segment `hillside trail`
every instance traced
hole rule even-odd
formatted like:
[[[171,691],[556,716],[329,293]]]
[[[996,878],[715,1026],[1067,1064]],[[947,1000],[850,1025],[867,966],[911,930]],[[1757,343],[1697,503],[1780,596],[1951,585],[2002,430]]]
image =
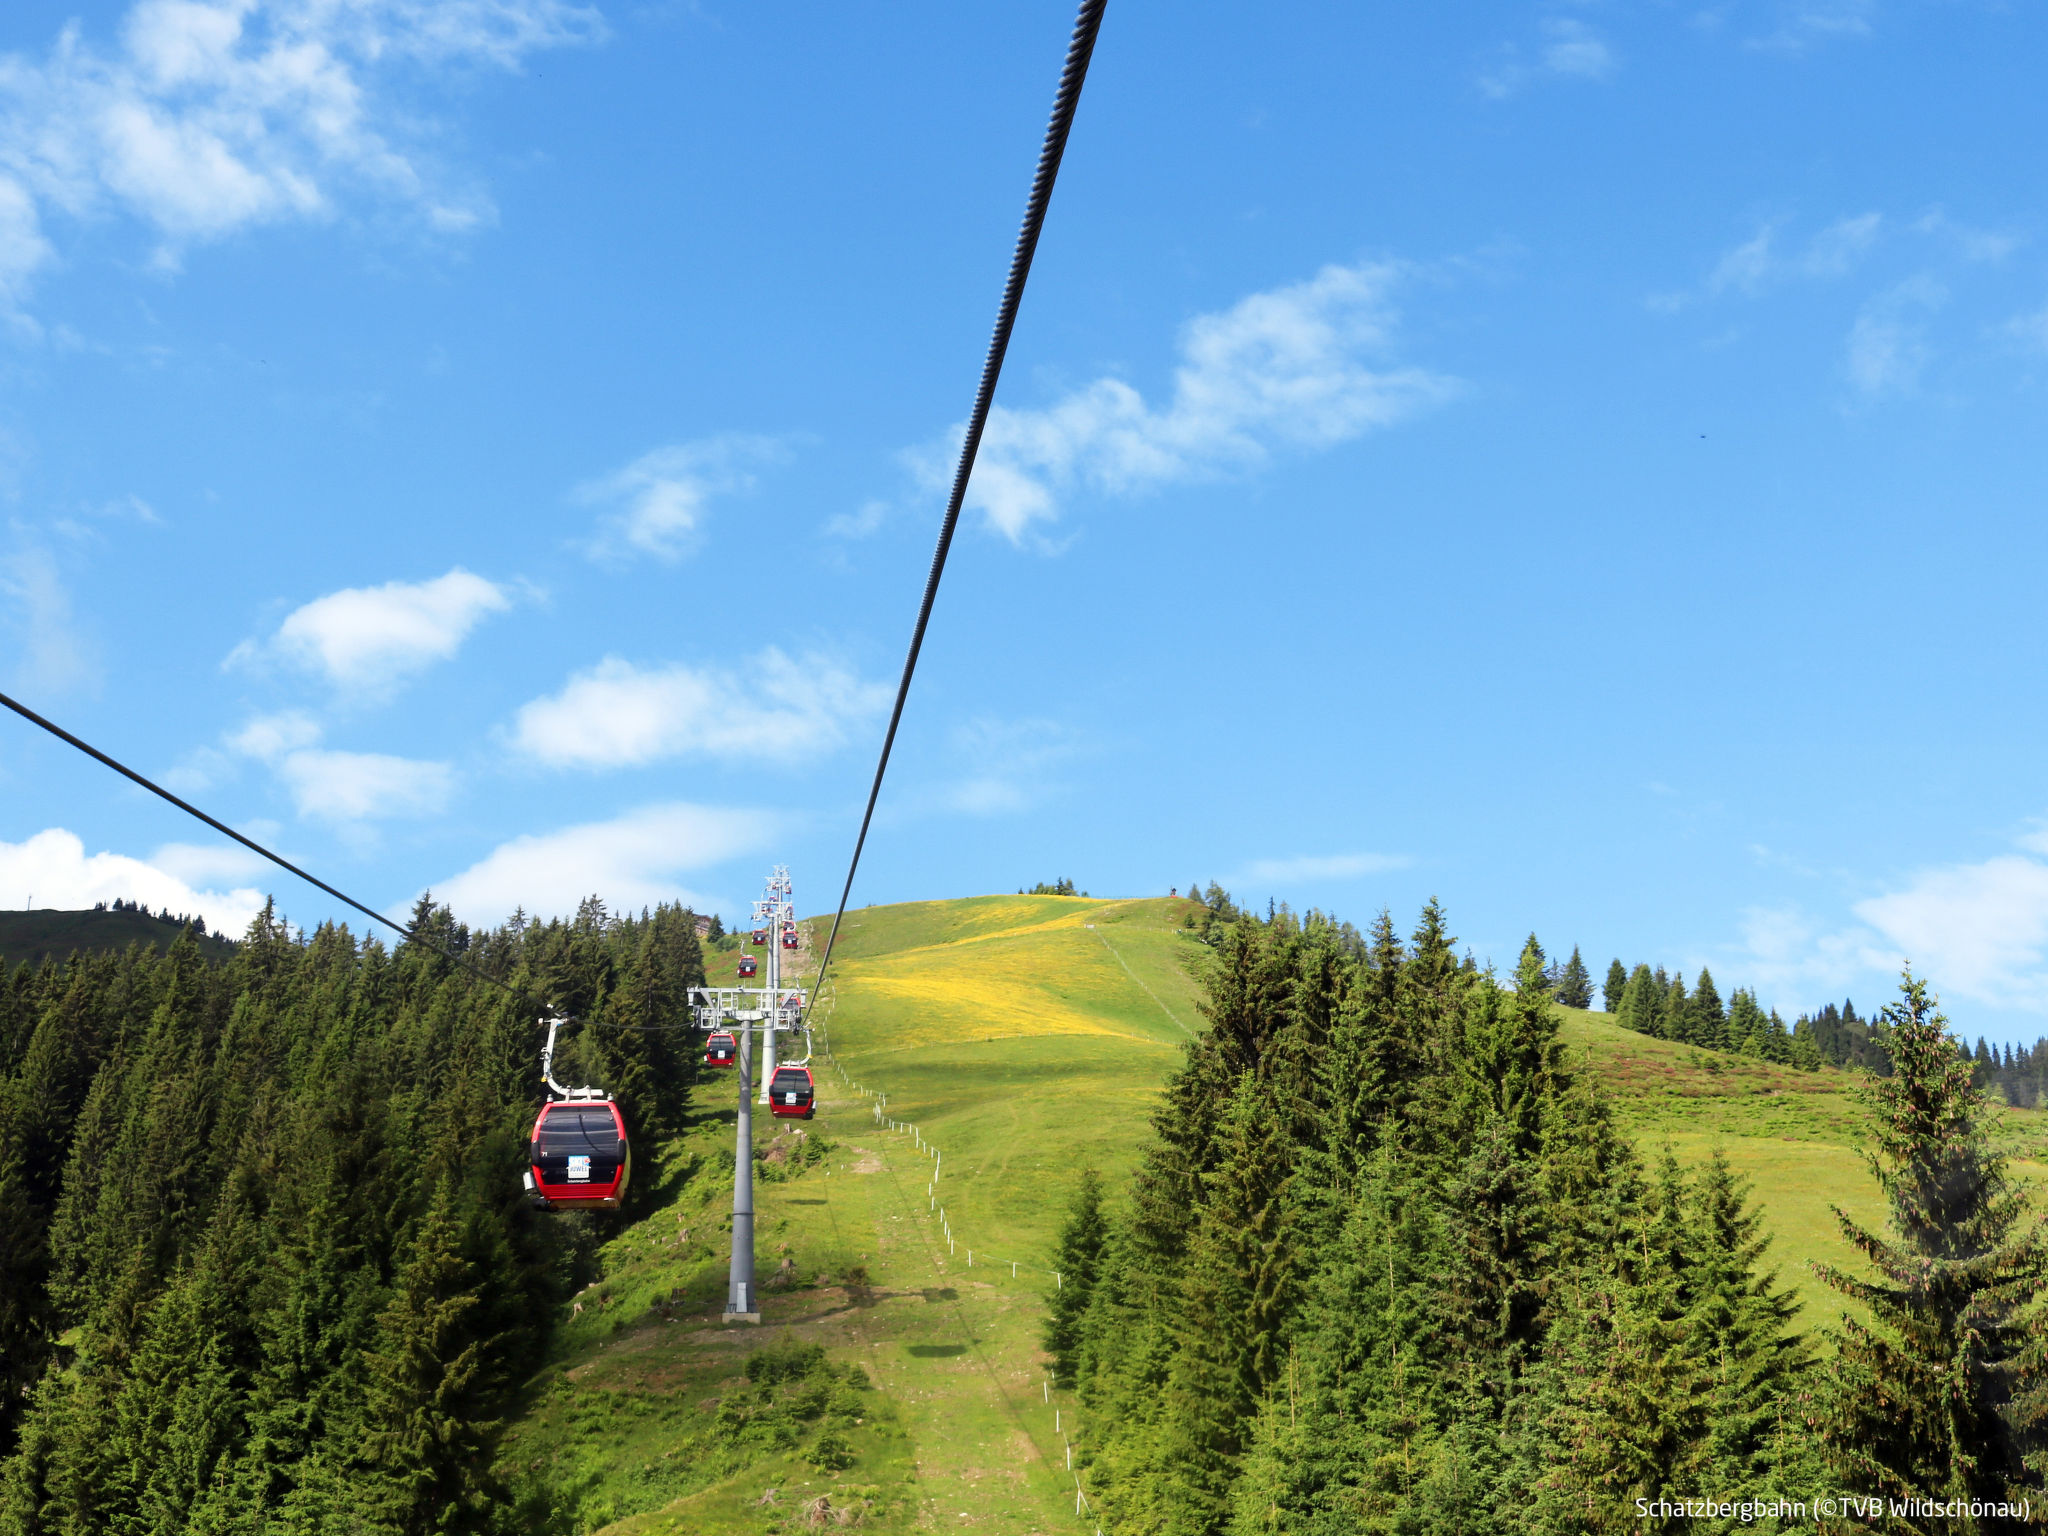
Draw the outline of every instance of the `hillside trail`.
[[[793,1222],[808,1229],[812,1245],[855,1257],[869,1283],[763,1297],[763,1343],[779,1335],[824,1345],[838,1358],[858,1358],[897,1410],[916,1472],[913,1529],[967,1529],[1023,1535],[1081,1530],[1063,1442],[1055,1427],[1070,1407],[1050,1401],[1038,1343],[1041,1276],[981,1262],[976,1268],[957,1241],[950,1249],[929,1186],[930,1162],[899,1132],[840,1133],[836,1120],[862,1121],[866,1100],[828,1100],[822,1128],[836,1143],[830,1175],[766,1189],[759,1203],[763,1230],[786,1234]]]
[[[918,1480],[913,1528],[1013,1532],[1023,1536],[1096,1529],[1079,1509],[1064,1436],[1072,1404],[1050,1390],[1038,1338],[1050,1276],[1020,1259],[997,1263],[948,1238],[932,1162],[913,1132],[891,1129],[873,1101],[850,1090],[818,1060],[819,1131],[836,1142],[830,1175],[795,1186],[763,1185],[756,1201],[766,1231],[798,1218],[836,1254],[858,1254],[870,1284],[791,1297],[786,1321],[780,1297],[765,1300],[764,1324],[861,1359],[900,1412]],[[789,965],[791,984],[810,983],[821,951],[805,923]]]

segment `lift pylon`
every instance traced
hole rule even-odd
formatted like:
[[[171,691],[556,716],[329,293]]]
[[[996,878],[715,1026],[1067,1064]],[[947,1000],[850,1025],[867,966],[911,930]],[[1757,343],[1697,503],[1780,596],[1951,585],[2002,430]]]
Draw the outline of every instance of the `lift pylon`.
[[[764,961],[766,990],[774,993],[781,985],[782,934],[795,923],[792,884],[787,866],[777,865],[770,871],[763,898],[753,904],[754,929],[768,934]],[[777,1064],[777,1045],[773,1031],[764,1033],[760,1080],[759,1103],[769,1104],[769,1089]]]
[[[756,1058],[752,1045],[757,1029],[762,1043],[759,1078],[762,1104],[768,1103],[768,1085],[774,1076],[776,1038],[780,1034],[805,1028],[810,999],[807,988],[781,986],[779,941],[783,920],[794,921],[787,868],[778,865],[770,876],[768,897],[755,905],[756,920],[767,919],[772,942],[766,946],[764,986],[722,988],[690,988],[689,1003],[699,1030],[733,1032],[738,1042],[738,1101],[732,1241],[726,1318],[733,1321],[759,1322],[760,1314],[754,1267],[754,1224],[751,1129]]]

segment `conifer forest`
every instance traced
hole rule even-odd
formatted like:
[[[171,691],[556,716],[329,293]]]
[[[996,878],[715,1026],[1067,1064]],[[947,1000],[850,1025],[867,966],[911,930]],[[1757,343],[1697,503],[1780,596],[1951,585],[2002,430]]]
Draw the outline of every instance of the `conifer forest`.
[[[1512,980],[1462,959],[1435,902],[1405,938],[1384,913],[1367,934],[1318,913],[1242,912],[1218,891],[1184,920],[1206,1021],[1162,1092],[1134,1175],[1063,1170],[1069,1197],[1039,1308],[1048,1383],[1073,1396],[1072,1452],[1092,1523],[1117,1536],[1790,1530],[1992,1533],[2038,1528],[2048,1456],[2048,1246],[1993,1128],[1985,1072],[1912,976],[1863,1031],[1884,1050],[1884,1071],[1864,1071],[1885,1221],[1840,1221],[1866,1266],[1786,1274],[1746,1184],[1718,1153],[1693,1163],[1631,1145],[1600,1078],[1559,1042],[1557,966],[1532,939]],[[602,1275],[601,1245],[663,1198],[659,1147],[681,1129],[701,1074],[684,991],[706,976],[697,920],[679,907],[614,917],[594,898],[572,920],[469,931],[424,900],[395,951],[332,925],[297,933],[267,909],[224,961],[207,957],[196,935],[9,970],[0,1002],[12,1070],[0,1103],[4,1361],[0,1530],[32,1536],[188,1532],[561,1533],[600,1529],[505,1446],[572,1295]],[[538,998],[587,1023],[564,1043],[559,1074],[605,1082],[631,1108],[648,1168],[619,1213],[536,1214],[515,1177],[535,1100]],[[847,1397],[847,1425],[866,1413],[867,1374],[792,1336],[746,1367],[757,1388],[719,1409],[719,1426],[778,1410],[776,1361],[803,1353],[788,1393]],[[1881,1499],[1879,1514],[1818,1518],[1774,1503],[1839,1487]],[[1802,1330],[1793,1289],[1819,1286],[1847,1303],[1840,1328]],[[1654,1028],[1707,1028],[1708,977]],[[1722,1510],[1705,1517],[1657,1502],[1677,1489]],[[799,1530],[771,1508],[745,1529]],[[846,1465],[854,1453],[829,1429],[819,1443]]]
[[[676,907],[614,920],[593,900],[574,919],[473,933],[424,902],[412,917],[419,939],[390,950],[333,925],[299,935],[265,910],[224,964],[209,963],[191,932],[171,945],[13,968],[0,986],[0,1033],[11,1068],[0,1104],[0,1438],[0,1529],[10,1533],[407,1532],[533,1530],[541,1518],[493,1468],[493,1448],[565,1296],[591,1275],[598,1217],[526,1210],[517,1174],[536,1102],[541,999],[589,1023],[563,1046],[562,1071],[618,1085],[650,1142],[669,1132],[695,1070],[694,1041],[674,1028],[703,965],[694,920]]]
[[[1617,1132],[1601,1083],[1566,1059],[1550,1004],[1556,976],[1532,941],[1510,986],[1461,963],[1434,902],[1406,941],[1384,916],[1364,943],[1322,918],[1241,916],[1219,930],[1202,1035],[1167,1088],[1141,1168],[1126,1190],[1083,1180],[1063,1233],[1045,1345],[1085,1406],[1080,1455],[1110,1531],[1171,1536],[1816,1529],[1816,1518],[1772,1513],[1772,1502],[1835,1487],[1880,1493],[1893,1513],[1819,1520],[1819,1529],[1964,1533],[2038,1529],[2048,1457],[2048,1251],[1989,1129],[1977,1069],[1911,976],[1875,1024],[1887,1072],[1869,1077],[1877,1133],[1872,1165],[1892,1218],[1882,1231],[1841,1219],[1873,1274],[1782,1275],[1744,1187],[1717,1153],[1699,1168],[1636,1152]],[[1818,1281],[1868,1309],[1836,1337],[1805,1336],[1794,1325],[1790,1286]],[[1709,978],[1688,999],[1669,981],[1635,1029],[1708,1028]],[[1731,1508],[1707,1518],[1657,1507],[1673,1488]],[[1616,1002],[1637,1004],[1652,973],[1638,966]]]

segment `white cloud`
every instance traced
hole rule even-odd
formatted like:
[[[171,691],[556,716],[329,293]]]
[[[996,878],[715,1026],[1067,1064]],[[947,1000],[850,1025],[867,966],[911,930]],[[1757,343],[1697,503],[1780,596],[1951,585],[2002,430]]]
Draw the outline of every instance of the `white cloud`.
[[[967,774],[941,790],[941,802],[947,809],[970,816],[1009,815],[1028,810],[1046,800],[1058,788],[1049,778],[1050,770],[1080,750],[1074,732],[1057,722],[1043,719],[1005,720],[981,716],[956,727],[951,734],[951,750],[969,766]]]
[[[0,904],[78,910],[117,899],[138,901],[151,909],[201,916],[211,930],[238,937],[263,905],[262,893],[248,887],[229,890],[194,889],[185,879],[158,864],[108,852],[87,856],[81,839],[63,828],[50,828],[16,844],[0,842]]]
[[[1876,0],[1792,0],[1780,7],[1775,27],[1768,33],[1750,40],[1748,46],[1772,52],[1799,53],[1821,43],[1870,36]]]
[[[850,671],[818,655],[793,659],[772,646],[732,675],[679,663],[643,669],[615,656],[572,678],[558,694],[529,702],[519,710],[510,736],[515,750],[548,767],[606,768],[638,765],[677,756],[787,762],[833,750],[844,742],[847,729],[880,713],[892,695],[886,685],[863,683]]]
[[[1370,368],[1365,359],[1388,354],[1395,325],[1390,297],[1404,270],[1391,262],[1328,267],[1306,282],[1251,295],[1225,312],[1197,317],[1184,331],[1172,398],[1163,409],[1150,408],[1137,390],[1118,379],[1102,378],[1044,409],[992,410],[966,500],[1002,534],[1019,543],[1034,523],[1056,518],[1058,495],[1083,484],[1112,494],[1131,494],[1264,461],[1275,446],[1325,449],[1450,399],[1459,382],[1415,367]],[[914,457],[915,466],[934,490],[950,485],[952,460],[944,448],[927,448]]]
[[[233,843],[204,844],[167,843],[156,849],[146,862],[175,878],[193,885],[209,882],[248,879],[275,868],[265,858]]]
[[[1980,229],[1960,223],[1950,218],[1942,208],[1934,207],[1912,225],[1914,232],[1937,239],[1945,243],[1966,262],[1993,264],[2001,262],[2023,243],[2021,237],[1996,231]]]
[[[79,220],[117,212],[142,222],[160,242],[159,265],[174,268],[180,247],[256,225],[334,217],[343,195],[355,191],[416,206],[434,228],[463,227],[482,216],[480,199],[434,187],[434,174],[398,143],[399,136],[425,137],[418,107],[380,93],[395,65],[481,62],[512,70],[534,50],[596,40],[604,30],[595,9],[558,0],[139,0],[126,13],[115,48],[97,45],[76,22],[65,26],[45,56],[0,55],[0,294],[18,301],[29,278],[55,255],[45,229],[51,212]]]
[[[871,499],[864,502],[856,512],[836,514],[826,522],[825,531],[830,536],[859,539],[870,536],[882,527],[891,509],[886,501]]]
[[[314,745],[322,736],[322,728],[311,716],[301,711],[289,711],[255,717],[239,730],[225,737],[225,743],[233,752],[270,762],[290,751]]]
[[[1502,100],[1515,94],[1532,81],[1545,77],[1589,80],[1607,77],[1618,65],[1618,58],[1610,44],[1592,27],[1578,18],[1552,17],[1541,22],[1542,40],[1530,56],[1516,43],[1502,44],[1493,63],[1478,76],[1479,89],[1487,96]]]
[[[1784,221],[1773,221],[1760,226],[1753,236],[1723,253],[1698,291],[1659,295],[1650,301],[1653,308],[1677,311],[1702,300],[1732,295],[1753,298],[1773,287],[1797,280],[1822,280],[1844,276],[1854,269],[1879,239],[1884,225],[1882,214],[1871,212],[1836,220],[1809,237],[1804,244],[1787,247],[1782,238]]]
[[[391,582],[379,587],[344,589],[315,600],[290,613],[267,643],[246,642],[227,658],[230,665],[273,657],[323,676],[337,688],[372,695],[388,693],[409,676],[454,655],[471,630],[487,616],[512,607],[507,589],[458,567],[440,577],[420,583]]]
[[[0,560],[0,632],[9,635],[13,677],[21,684],[43,692],[60,693],[97,684],[99,671],[92,649],[73,614],[69,594],[51,552],[36,545],[24,545]]]
[[[1265,885],[1307,884],[1351,880],[1362,876],[1406,868],[1412,861],[1406,856],[1368,853],[1254,860],[1235,878],[1238,883]]]
[[[455,770],[446,763],[379,754],[317,749],[323,729],[312,717],[298,710],[256,717],[224,740],[233,753],[269,764],[292,796],[299,815],[332,822],[353,823],[381,819],[430,816],[446,808],[456,787]],[[186,765],[186,771],[197,778],[215,766],[202,758]]]
[[[666,446],[650,451],[615,473],[577,488],[575,499],[582,504],[606,508],[586,552],[594,559],[616,561],[644,553],[671,563],[692,550],[698,542],[705,513],[712,498],[750,491],[756,482],[753,470],[777,462],[787,451],[779,440],[763,436],[725,435],[690,443]]]
[[[278,765],[278,774],[290,791],[300,815],[339,822],[434,815],[447,807],[455,787],[455,772],[449,764],[380,754],[324,750],[301,750],[288,753]]]
[[[1853,922],[1824,926],[1796,908],[1755,908],[1743,915],[1744,969],[1765,996],[1778,998],[1788,1013],[1811,1009],[1815,996],[1837,995],[1879,980],[1889,985],[1907,963],[1942,995],[1999,1009],[2048,1014],[2048,861],[2009,852],[1978,862],[1938,866],[1916,872],[1895,888],[1853,903]],[[2028,853],[2048,853],[2048,834],[2038,830],[2017,839]]]
[[[1894,286],[1868,303],[1855,321],[1847,338],[1844,370],[1851,385],[1862,395],[1874,397],[1912,393],[1930,354],[1922,315],[1946,302],[1947,289],[1923,274]]]
[[[2005,333],[2037,349],[2048,350],[2048,306],[2039,310],[2016,316],[2005,323]]]
[[[570,915],[583,898],[596,893],[617,909],[677,900],[709,911],[711,904],[677,882],[676,876],[762,849],[776,833],[777,818],[759,811],[669,803],[645,807],[609,821],[576,826],[549,834],[524,836],[503,845],[475,865],[433,888],[436,898],[473,923],[496,923],[520,907],[538,916]]]
[[[1611,73],[1616,65],[1615,55],[1609,45],[1590,27],[1577,19],[1559,18],[1545,22],[1546,39],[1540,54],[1544,69],[1553,74],[1570,77],[1599,78]]]
[[[1844,992],[1851,985],[1874,974],[1896,974],[1901,957],[1885,949],[1880,936],[1866,929],[1825,930],[1796,907],[1756,907],[1745,910],[1741,922],[1743,975],[1767,1005],[1779,1007],[1789,1018],[1814,1008],[1814,997]]]
[[[1958,865],[1921,872],[1905,888],[1856,903],[1854,912],[1941,991],[1993,1006],[2048,1012],[2048,865],[2020,855],[2003,855],[1975,864]]]

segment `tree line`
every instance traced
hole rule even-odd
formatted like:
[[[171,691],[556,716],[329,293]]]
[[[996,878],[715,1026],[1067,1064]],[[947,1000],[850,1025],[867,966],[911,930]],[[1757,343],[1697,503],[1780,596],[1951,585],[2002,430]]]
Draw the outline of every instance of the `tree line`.
[[[1867,1306],[1871,1324],[1845,1323],[1830,1358],[1802,1331],[1744,1184],[1717,1153],[1696,1170],[1631,1149],[1596,1082],[1565,1059],[1540,946],[1525,952],[1511,989],[1462,962],[1434,901],[1405,942],[1384,913],[1356,956],[1331,922],[1241,914],[1220,931],[1205,983],[1208,1026],[1167,1086],[1137,1173],[1117,1191],[1085,1177],[1060,1238],[1045,1341],[1057,1376],[1082,1402],[1076,1455],[1103,1529],[1115,1536],[1401,1533],[1556,1533],[1815,1528],[1781,1513],[1715,1522],[1639,1509],[1637,1499],[1807,1499],[1846,1488],[1903,1498],[2041,1501],[2048,1456],[2048,1253],[1985,1129],[1972,1065],[1912,977],[1884,1016],[1895,1072],[1873,1083],[1876,1166],[1892,1220],[1882,1233],[1843,1223],[1875,1277],[1817,1276]],[[2019,1521],[1996,1515],[1894,1521],[1895,1528],[1944,1533],[2019,1531]]]
[[[619,1217],[535,1213],[520,1188],[525,1138],[540,1100],[538,1019],[549,1005],[579,1022],[559,1051],[557,1078],[602,1084],[626,1102],[642,1160],[675,1130],[698,1065],[685,991],[704,977],[693,917],[675,906],[615,920],[593,899],[572,919],[472,931],[423,899],[412,915],[420,941],[389,948],[333,924],[295,935],[268,905],[224,964],[206,964],[190,931],[161,953],[145,946],[12,970],[0,986],[0,1262],[0,1529],[25,1536],[165,1536],[177,1532],[490,1532],[534,1528],[548,1500],[494,1464],[497,1437],[521,1383],[540,1362],[558,1302],[591,1276],[597,1246]]]

